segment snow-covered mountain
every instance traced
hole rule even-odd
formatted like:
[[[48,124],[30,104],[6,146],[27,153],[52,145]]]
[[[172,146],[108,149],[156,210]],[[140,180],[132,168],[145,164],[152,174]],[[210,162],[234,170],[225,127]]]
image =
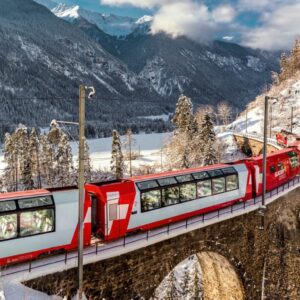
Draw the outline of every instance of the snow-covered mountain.
[[[282,82],[278,85],[273,85],[269,91],[260,95],[252,102],[247,105],[247,114],[245,110],[231,125],[230,124],[228,129],[240,132],[257,134],[261,136],[263,135],[264,118],[264,100],[266,95],[277,98],[277,100],[269,101],[269,107],[268,134],[269,137],[274,138],[276,133],[282,130],[291,131],[296,134],[300,135],[300,71],[294,76]],[[246,124],[246,118],[247,120],[247,127]]]
[[[131,33],[139,27],[143,28],[149,24],[152,20],[152,17],[147,15],[140,18],[135,18],[124,16],[119,16],[112,14],[103,14],[81,8],[79,5],[69,6],[65,4],[60,3],[56,3],[51,0],[34,0],[37,2],[45,6],[53,12],[56,16],[64,19],[70,22],[83,18],[90,23],[96,25],[100,29],[106,33],[113,36],[125,36]]]
[[[140,78],[126,66],[123,62],[109,54],[100,44],[95,42],[81,30],[75,26],[58,18],[47,9],[31,0],[1,0],[0,21],[0,101],[1,105],[0,116],[0,133],[8,130],[10,125],[15,125],[21,122],[29,126],[47,126],[52,119],[76,120],[78,112],[78,87],[81,83],[95,86],[99,100],[88,103],[87,114],[90,125],[93,130],[101,123],[102,129],[98,135],[104,134],[104,130],[110,132],[112,124],[124,124],[125,120],[130,121],[135,115],[156,114],[161,113],[156,102],[158,95],[150,91],[148,82]],[[142,106],[138,103],[145,97],[149,101]]]

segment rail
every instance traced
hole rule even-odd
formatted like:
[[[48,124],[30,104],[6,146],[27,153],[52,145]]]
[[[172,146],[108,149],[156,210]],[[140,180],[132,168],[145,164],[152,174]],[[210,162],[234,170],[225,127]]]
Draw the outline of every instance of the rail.
[[[152,230],[147,231],[130,236],[125,237],[109,243],[98,243],[84,249],[84,264],[95,262],[133,251],[179,235],[223,221],[257,210],[260,206],[263,198],[260,196],[252,199],[229,206],[218,210],[193,217]],[[7,267],[2,267],[0,274],[2,279],[14,277],[20,273],[19,279],[23,281],[35,278],[41,276],[77,267],[77,252],[65,252],[64,254],[38,259],[24,263]],[[300,186],[300,178],[299,176],[280,186],[266,194],[266,204],[269,204],[290,191]]]

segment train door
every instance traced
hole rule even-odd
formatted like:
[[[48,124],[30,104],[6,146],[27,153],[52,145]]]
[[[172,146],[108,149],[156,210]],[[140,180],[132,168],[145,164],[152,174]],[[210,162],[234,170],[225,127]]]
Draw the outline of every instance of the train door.
[[[98,204],[98,200],[96,196],[91,194],[90,196],[91,200],[91,230],[93,235],[96,235],[99,228],[99,215]]]

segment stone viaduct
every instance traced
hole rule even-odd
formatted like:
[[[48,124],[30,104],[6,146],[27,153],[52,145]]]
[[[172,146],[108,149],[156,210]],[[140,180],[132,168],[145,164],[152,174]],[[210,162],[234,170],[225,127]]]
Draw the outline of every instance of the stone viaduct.
[[[156,288],[168,273],[179,263],[191,255],[207,251],[218,253],[227,259],[232,265],[240,279],[244,288],[245,299],[261,300],[262,281],[264,269],[266,279],[264,285],[265,293],[265,299],[276,300],[288,299],[293,300],[300,299],[300,187],[279,198],[268,206],[266,213],[265,230],[259,229],[260,218],[255,211],[241,216],[181,235],[141,249],[119,256],[85,266],[84,273],[84,290],[88,299],[150,299],[153,295]],[[31,287],[51,294],[61,295],[70,298],[76,293],[76,269],[71,269],[62,272],[32,280],[25,284]]]
[[[263,148],[263,141],[260,139],[250,135],[249,136],[245,135],[238,134],[234,134],[234,137],[236,141],[238,146],[244,153],[249,155],[250,156],[257,156],[261,154],[262,154]],[[268,143],[267,146],[267,151],[268,153],[278,151],[279,148],[280,150],[280,147],[274,143]]]

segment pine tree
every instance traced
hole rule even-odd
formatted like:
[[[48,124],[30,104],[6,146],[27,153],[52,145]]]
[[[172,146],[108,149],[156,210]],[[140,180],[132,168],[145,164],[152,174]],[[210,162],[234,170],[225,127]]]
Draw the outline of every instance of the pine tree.
[[[294,46],[292,51],[293,61],[293,65],[295,72],[300,71],[300,40],[299,38],[295,40]]]
[[[54,160],[53,156],[52,148],[48,140],[47,135],[43,134],[41,134],[39,138],[41,151],[40,152],[40,160],[41,176],[42,182],[46,182],[45,183],[48,187],[52,187],[53,185],[53,175],[52,177],[53,171],[53,160]]]
[[[112,145],[111,164],[111,171],[115,176],[116,179],[121,179],[123,178],[124,168],[123,154],[122,153],[120,138],[119,133],[115,130],[113,130],[112,135]]]
[[[61,132],[59,134],[59,141],[57,146],[57,150],[55,158],[56,166],[56,178],[58,181],[57,183],[62,186],[66,186],[71,185],[72,174],[73,168],[73,162],[72,151],[71,147],[69,143],[69,140],[67,135]]]
[[[7,191],[15,191],[17,190],[16,183],[17,178],[16,177],[17,172],[16,171],[18,167],[14,149],[13,136],[8,133],[5,134],[4,143],[4,147],[3,151],[4,155],[4,159],[7,165],[7,166],[4,171],[3,180],[3,185],[6,187]]]
[[[217,158],[216,151],[215,147],[216,137],[214,130],[214,127],[210,117],[209,114],[206,114],[203,121],[200,135],[203,141],[205,141],[204,151],[203,156],[203,165],[211,165],[217,163]]]
[[[31,160],[32,166],[32,173],[36,176],[37,180],[37,187],[40,188],[42,187],[41,177],[40,158],[40,145],[39,140],[37,136],[35,128],[32,128],[32,130],[29,137],[29,147],[28,152],[29,150],[29,156]]]
[[[136,141],[135,140],[131,129],[128,129],[125,136],[125,139],[123,143],[123,147],[124,147],[126,151],[125,156],[127,161],[128,160],[129,162],[129,173],[131,177],[132,175],[132,165],[133,153],[132,148],[135,144]]]
[[[172,120],[173,124],[175,124],[176,128],[176,131],[179,133],[186,132],[193,118],[193,105],[190,98],[187,97],[183,95],[181,95],[178,100],[177,104],[176,105],[176,109],[175,114]]]

